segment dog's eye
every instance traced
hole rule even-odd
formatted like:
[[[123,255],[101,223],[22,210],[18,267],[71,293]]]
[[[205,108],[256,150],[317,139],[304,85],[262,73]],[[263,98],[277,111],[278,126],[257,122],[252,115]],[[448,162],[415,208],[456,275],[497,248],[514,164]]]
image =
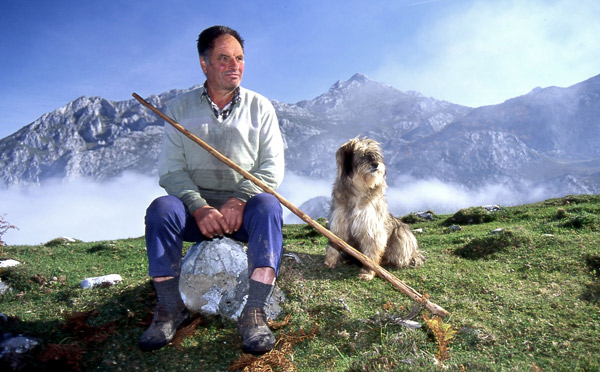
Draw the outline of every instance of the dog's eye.
[[[377,159],[372,154],[369,154],[365,155],[366,160],[370,163],[376,163],[377,161]]]

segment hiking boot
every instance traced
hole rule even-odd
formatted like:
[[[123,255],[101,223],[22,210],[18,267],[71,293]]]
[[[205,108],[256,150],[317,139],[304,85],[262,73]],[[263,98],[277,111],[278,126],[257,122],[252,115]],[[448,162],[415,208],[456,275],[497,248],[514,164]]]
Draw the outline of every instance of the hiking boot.
[[[158,304],[155,309],[154,316],[151,324],[141,337],[139,341],[139,346],[142,351],[150,351],[159,349],[171,342],[181,324],[188,319],[189,313],[185,306],[181,306],[176,313],[169,313],[164,306],[160,304]]]
[[[238,330],[243,341],[242,348],[244,352],[256,355],[261,355],[273,349],[276,341],[274,336],[267,324],[267,318],[263,309],[259,308],[253,308],[243,312],[243,313],[238,320]]]

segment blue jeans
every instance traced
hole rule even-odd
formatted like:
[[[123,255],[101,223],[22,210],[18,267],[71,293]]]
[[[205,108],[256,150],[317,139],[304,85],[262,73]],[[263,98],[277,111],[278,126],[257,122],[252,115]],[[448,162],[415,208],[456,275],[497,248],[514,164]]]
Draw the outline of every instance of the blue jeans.
[[[149,275],[153,277],[170,276],[179,276],[181,266],[183,241],[194,242],[210,240],[201,233],[193,217],[180,199],[170,195],[156,198],[147,209],[145,218],[146,228],[146,233],[145,237],[149,264]],[[248,273],[251,274],[255,268],[264,267],[272,267],[278,275],[283,249],[282,226],[283,225],[282,208],[276,197],[267,193],[263,193],[254,196],[247,203],[244,210],[242,226],[240,230],[228,236],[236,240],[248,243]]]

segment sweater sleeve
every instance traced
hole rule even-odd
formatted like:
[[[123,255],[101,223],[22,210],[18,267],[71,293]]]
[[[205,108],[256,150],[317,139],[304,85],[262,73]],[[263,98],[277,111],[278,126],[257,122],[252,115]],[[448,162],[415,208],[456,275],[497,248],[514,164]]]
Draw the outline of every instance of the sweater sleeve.
[[[183,135],[169,124],[165,122],[162,147],[158,162],[159,181],[159,185],[164,188],[169,195],[175,196],[182,200],[184,204],[192,214],[199,208],[208,204],[204,198],[200,194],[198,186],[194,183],[188,171],[186,163],[183,145]],[[177,120],[167,107],[165,114]]]
[[[258,156],[258,160],[249,172],[274,190],[280,185],[283,180],[285,167],[284,164],[284,145],[275,110],[271,103],[267,101],[263,105],[261,112],[261,125]],[[249,180],[243,180],[239,185],[233,196],[245,202],[246,202],[253,196],[264,191]]]

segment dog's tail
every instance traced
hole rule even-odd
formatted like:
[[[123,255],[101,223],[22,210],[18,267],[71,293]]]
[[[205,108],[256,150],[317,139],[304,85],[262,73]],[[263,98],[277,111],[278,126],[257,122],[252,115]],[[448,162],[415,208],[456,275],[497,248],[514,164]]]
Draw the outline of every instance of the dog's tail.
[[[405,267],[419,267],[424,263],[425,259],[418,247],[417,239],[408,226],[397,218],[392,218],[393,227],[388,242],[382,262],[388,265],[402,268]]]

